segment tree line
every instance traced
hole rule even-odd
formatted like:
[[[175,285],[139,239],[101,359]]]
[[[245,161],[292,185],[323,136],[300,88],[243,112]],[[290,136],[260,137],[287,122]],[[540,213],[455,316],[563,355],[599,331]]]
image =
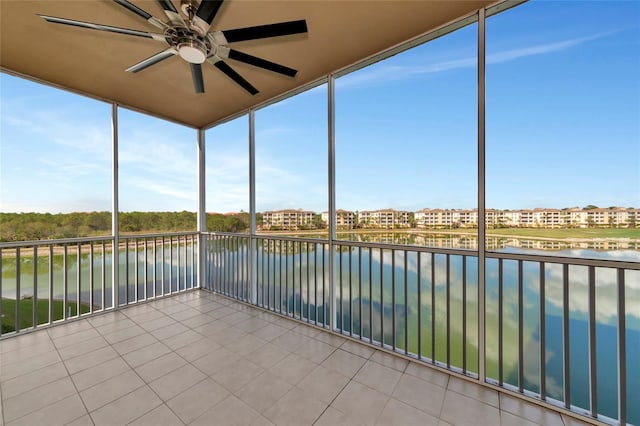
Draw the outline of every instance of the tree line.
[[[0,213],[0,241],[6,242],[98,236],[111,235],[111,212],[75,212],[54,214],[48,213]],[[120,212],[119,217],[119,228],[121,233],[144,233],[196,231],[197,217],[195,212],[181,211],[183,212]],[[242,212],[233,214],[223,214],[215,213],[207,214],[206,225],[208,231],[227,232],[241,232],[249,229],[250,219],[248,213]]]

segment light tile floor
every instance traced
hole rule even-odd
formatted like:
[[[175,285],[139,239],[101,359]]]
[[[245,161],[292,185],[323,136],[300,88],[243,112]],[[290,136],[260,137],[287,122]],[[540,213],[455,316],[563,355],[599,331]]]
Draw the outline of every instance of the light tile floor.
[[[576,420],[515,398],[312,327],[203,291],[196,291],[126,308],[0,341],[0,387],[1,399],[0,424],[12,425],[272,425],[503,425],[560,425],[581,423]]]

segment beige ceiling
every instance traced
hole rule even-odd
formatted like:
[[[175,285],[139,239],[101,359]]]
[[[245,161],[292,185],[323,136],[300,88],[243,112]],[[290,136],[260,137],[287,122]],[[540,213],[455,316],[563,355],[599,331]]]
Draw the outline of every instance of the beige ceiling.
[[[110,0],[0,0],[0,66],[6,71],[114,102],[157,116],[198,128],[206,126],[317,79],[472,12],[496,1],[302,1],[261,1],[229,0],[223,5],[213,23],[212,30],[223,30],[306,18],[309,32],[305,34],[234,43],[230,47],[300,70],[294,79],[230,60],[226,61],[261,92],[253,97],[211,65],[203,63],[205,94],[195,94],[188,64],[176,56],[135,74],[124,72],[126,68],[166,48],[166,44],[148,39],[49,23],[36,15],[42,14],[152,32],[159,31],[141,18]],[[129,0],[165,22],[165,15],[156,1]],[[172,0],[179,9],[179,0]]]

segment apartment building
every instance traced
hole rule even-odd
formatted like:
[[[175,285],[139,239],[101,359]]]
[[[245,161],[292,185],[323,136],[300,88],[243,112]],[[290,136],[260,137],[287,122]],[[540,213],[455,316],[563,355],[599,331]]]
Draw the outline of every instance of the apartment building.
[[[263,213],[263,229],[268,230],[295,230],[312,227],[314,224],[314,220],[316,213],[312,211],[307,211],[300,209],[296,210],[290,209],[284,209],[286,210],[268,211]]]
[[[336,212],[336,228],[344,230],[345,229],[354,229],[356,224],[356,216],[355,212],[342,209],[338,209]],[[329,212],[327,211],[321,213],[321,219],[324,224],[328,226],[329,222]]]
[[[640,220],[640,209],[630,208],[597,208],[586,210],[578,208],[562,209],[556,209],[534,208],[536,209],[510,210],[486,209],[485,214],[485,224],[489,227],[541,227],[545,228],[578,227],[585,228],[594,226],[601,227],[615,226],[620,227],[636,226]],[[414,213],[416,228],[437,228],[448,229],[453,228],[478,227],[478,209],[469,210],[443,209],[431,209],[425,208]]]
[[[551,228],[574,227],[636,227],[640,221],[640,209],[630,208],[595,208],[586,210],[578,208],[558,209],[534,208],[536,209],[510,210],[486,209],[485,214],[486,227],[496,228],[503,227],[528,227]],[[336,212],[336,228],[342,230],[360,227],[389,229],[408,228],[412,226],[412,213],[408,211],[389,209],[357,212],[339,209]],[[474,228],[478,226],[478,210],[425,208],[413,213],[413,221],[416,228],[437,229]],[[263,213],[263,230],[295,230],[315,227],[315,211],[290,210],[269,211]],[[329,223],[329,211],[321,212],[321,219],[326,227]]]
[[[409,211],[389,209],[380,209],[382,210],[368,211],[360,211],[358,215],[358,224],[365,228],[384,228],[388,229],[399,228],[407,228],[411,227],[411,214]]]

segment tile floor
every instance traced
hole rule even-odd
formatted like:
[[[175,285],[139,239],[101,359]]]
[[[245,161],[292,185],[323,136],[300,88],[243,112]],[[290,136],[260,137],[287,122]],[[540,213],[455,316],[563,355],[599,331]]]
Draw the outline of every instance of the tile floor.
[[[580,422],[517,399],[303,324],[203,291],[196,291],[131,307],[0,341],[0,385],[1,397],[0,424],[12,425],[272,425],[492,425],[566,425]]]

